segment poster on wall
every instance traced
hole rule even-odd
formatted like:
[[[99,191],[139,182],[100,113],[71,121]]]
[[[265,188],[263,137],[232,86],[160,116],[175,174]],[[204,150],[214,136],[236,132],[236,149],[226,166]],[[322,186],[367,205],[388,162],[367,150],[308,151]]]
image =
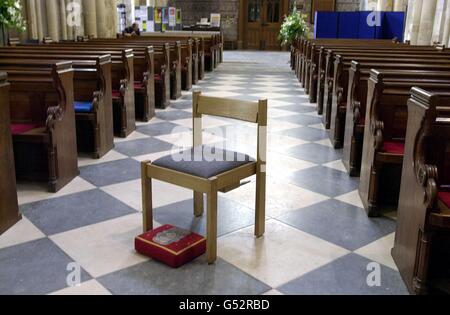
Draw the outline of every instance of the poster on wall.
[[[176,8],[172,7],[170,7],[168,8],[169,14],[169,27],[175,27],[177,23],[176,22]]]
[[[148,31],[147,30],[148,20],[148,11],[146,6],[135,6],[135,24],[136,22],[139,26],[139,29],[144,32]]]
[[[221,15],[219,14],[212,13],[210,17],[211,28],[212,27],[220,27],[221,21]]]
[[[182,30],[182,14],[181,9],[177,8],[176,11],[176,29],[178,30]]]
[[[162,30],[162,8],[155,7],[154,10],[154,31],[159,32]]]

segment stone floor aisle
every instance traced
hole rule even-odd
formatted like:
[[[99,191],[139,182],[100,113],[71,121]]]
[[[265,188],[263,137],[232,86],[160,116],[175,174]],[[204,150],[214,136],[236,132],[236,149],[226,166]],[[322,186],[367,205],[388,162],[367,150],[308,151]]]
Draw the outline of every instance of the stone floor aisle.
[[[242,52],[226,52],[224,63],[195,87],[207,95],[253,100],[264,98],[269,99],[269,137],[267,207],[267,231],[265,237],[257,240],[253,239],[254,205],[254,182],[219,197],[219,259],[216,265],[208,266],[203,257],[179,269],[174,270],[136,254],[133,249],[133,238],[141,232],[140,160],[153,160],[169,153],[173,148],[187,146],[191,143],[191,93],[187,92],[167,110],[157,112],[157,117],[149,123],[139,123],[137,130],[127,139],[116,139],[115,149],[101,160],[79,159],[81,176],[57,194],[47,194],[42,184],[19,184],[19,200],[24,219],[0,238],[0,294],[289,294],[407,294],[390,254],[394,239],[395,221],[388,218],[368,219],[357,193],[358,181],[347,176],[340,160],[342,153],[331,148],[327,133],[289,67],[287,53]],[[192,192],[160,182],[154,182],[155,221],[160,224],[172,224],[201,233],[205,233],[205,218],[197,219],[192,216]],[[222,118],[204,117],[204,142],[211,144],[224,144],[229,148],[254,155],[256,151],[256,130],[254,126]],[[81,286],[67,288],[68,264],[73,262],[81,267]],[[381,287],[371,287],[367,284],[368,266],[374,262],[380,265]]]

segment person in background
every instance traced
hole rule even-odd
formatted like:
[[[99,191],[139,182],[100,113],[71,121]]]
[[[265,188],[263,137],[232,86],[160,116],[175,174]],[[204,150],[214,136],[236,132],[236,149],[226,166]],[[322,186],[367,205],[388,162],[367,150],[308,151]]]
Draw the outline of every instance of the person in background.
[[[135,22],[132,26],[125,29],[123,35],[127,37],[138,36],[140,36],[140,32],[139,25],[136,23]]]

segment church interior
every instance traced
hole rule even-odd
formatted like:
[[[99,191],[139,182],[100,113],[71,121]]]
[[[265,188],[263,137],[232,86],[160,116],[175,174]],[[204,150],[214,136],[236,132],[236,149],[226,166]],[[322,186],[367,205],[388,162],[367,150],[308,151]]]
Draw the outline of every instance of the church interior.
[[[450,0],[0,0],[0,295],[85,295],[258,296],[270,301],[270,297],[300,295],[446,295],[450,293],[450,49]]]

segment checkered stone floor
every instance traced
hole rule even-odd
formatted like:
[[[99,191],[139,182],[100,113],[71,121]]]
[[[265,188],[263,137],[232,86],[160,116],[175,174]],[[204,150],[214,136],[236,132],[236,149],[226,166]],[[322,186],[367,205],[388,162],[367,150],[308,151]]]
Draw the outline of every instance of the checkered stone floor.
[[[138,123],[137,131],[126,139],[116,139],[115,149],[99,161],[80,157],[80,176],[57,194],[48,194],[42,184],[19,183],[19,198],[24,219],[0,238],[0,294],[291,294],[408,294],[390,255],[394,240],[395,222],[388,218],[368,219],[357,193],[358,181],[347,176],[340,161],[342,153],[331,148],[327,133],[288,65],[288,53],[226,52],[224,63],[195,87],[210,95],[254,100],[265,97],[269,99],[269,137],[267,199],[267,231],[265,237],[255,240],[253,236],[255,181],[227,194],[221,194],[219,199],[218,262],[213,266],[207,266],[204,256],[176,271],[135,253],[133,240],[141,231],[140,161],[156,159],[169,153],[173,148],[187,146],[191,143],[191,93],[186,92],[166,110],[158,110],[156,117],[149,123]],[[155,224],[172,224],[205,234],[205,218],[197,219],[192,216],[192,192],[156,180],[154,187]],[[252,125],[221,118],[204,117],[204,142],[211,144],[225,144],[230,148],[255,155],[256,129]],[[66,280],[71,271],[67,267],[73,261],[81,267],[81,285],[69,288]],[[374,262],[380,265],[381,286],[369,287],[366,280],[371,271],[368,266]]]

